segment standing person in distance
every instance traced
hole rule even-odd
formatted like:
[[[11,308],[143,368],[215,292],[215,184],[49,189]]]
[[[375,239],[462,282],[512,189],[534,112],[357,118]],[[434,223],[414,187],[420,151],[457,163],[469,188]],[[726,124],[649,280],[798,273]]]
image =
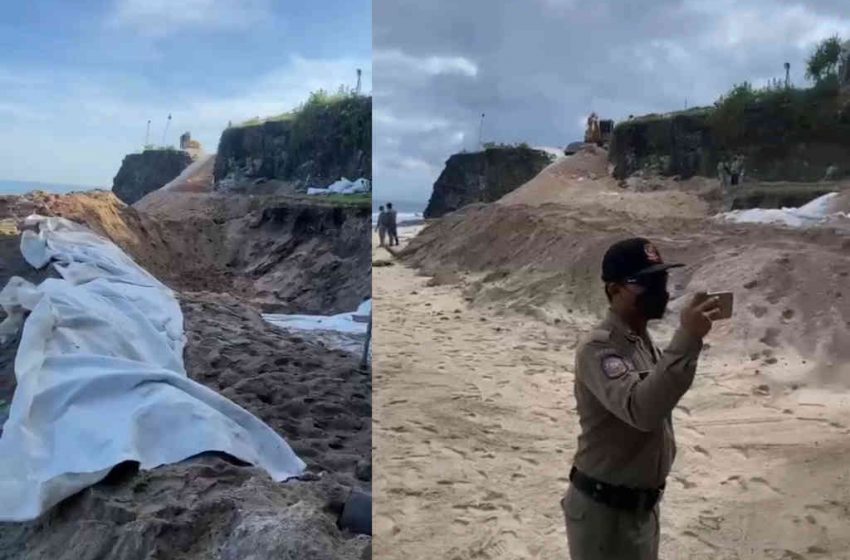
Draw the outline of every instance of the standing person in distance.
[[[398,246],[399,244],[397,229],[397,215],[396,211],[393,207],[392,203],[387,203],[387,229],[389,237],[389,246]]]
[[[384,248],[387,232],[387,228],[386,223],[387,219],[387,215],[385,211],[384,206],[379,206],[379,213],[376,226],[376,230],[379,236],[379,246]]]

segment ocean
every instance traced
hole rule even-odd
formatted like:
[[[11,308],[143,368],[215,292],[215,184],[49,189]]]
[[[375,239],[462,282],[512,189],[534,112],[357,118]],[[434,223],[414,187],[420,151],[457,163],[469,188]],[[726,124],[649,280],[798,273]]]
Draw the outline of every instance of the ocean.
[[[428,201],[418,201],[390,200],[393,204],[394,208],[397,212],[397,224],[402,225],[409,223],[419,223],[423,218],[423,212],[427,205]],[[373,208],[372,220],[373,224],[377,224],[378,211],[378,207],[386,203],[375,197],[373,192],[372,204]]]
[[[0,195],[16,195],[25,194],[32,191],[37,190],[58,194],[63,194],[75,191],[82,191],[94,189],[98,187],[93,187],[76,185],[47,183],[36,181],[28,181],[8,180],[0,179]]]

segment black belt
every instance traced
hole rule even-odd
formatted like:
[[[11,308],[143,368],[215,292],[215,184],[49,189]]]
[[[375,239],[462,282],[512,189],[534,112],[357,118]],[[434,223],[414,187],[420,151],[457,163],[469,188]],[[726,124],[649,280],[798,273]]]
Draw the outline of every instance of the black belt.
[[[640,489],[613,485],[597,480],[581,472],[573,466],[570,473],[569,478],[573,486],[587,495],[594,500],[613,508],[632,511],[653,509],[661,498],[664,488],[663,484],[659,489]]]

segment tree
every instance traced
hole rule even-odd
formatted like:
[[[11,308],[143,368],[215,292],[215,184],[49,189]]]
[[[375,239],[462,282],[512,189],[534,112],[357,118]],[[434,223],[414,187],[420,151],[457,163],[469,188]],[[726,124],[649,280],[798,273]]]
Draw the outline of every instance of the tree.
[[[819,83],[828,78],[836,77],[838,68],[841,49],[841,44],[838,36],[834,36],[824,40],[820,43],[807,61],[806,77]]]

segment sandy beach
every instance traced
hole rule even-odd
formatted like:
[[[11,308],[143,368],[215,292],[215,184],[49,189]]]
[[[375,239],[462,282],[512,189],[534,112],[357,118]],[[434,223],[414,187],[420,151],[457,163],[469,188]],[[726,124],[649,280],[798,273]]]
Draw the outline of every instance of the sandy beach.
[[[516,223],[506,223],[507,211],[492,206],[432,225],[415,239],[416,248],[402,261],[373,269],[376,329],[374,434],[375,552],[381,558],[566,558],[565,526],[558,501],[565,490],[576,439],[577,419],[572,389],[574,352],[578,340],[604,312],[592,272],[556,272],[555,252],[545,214],[579,212],[545,205],[542,214],[515,207]],[[737,318],[715,327],[700,362],[694,385],[673,412],[679,450],[662,505],[661,557],[668,559],[757,559],[850,558],[850,535],[846,530],[850,507],[850,484],[845,466],[850,456],[850,384],[841,342],[831,347],[829,359],[814,358],[806,333],[824,347],[840,339],[847,305],[833,281],[846,275],[847,257],[825,256],[832,273],[805,267],[799,260],[812,251],[805,235],[790,233],[771,252],[746,249],[731,261],[725,249],[704,240],[695,253],[696,234],[683,228],[676,233],[691,240],[691,253],[674,244],[676,256],[698,264],[673,277],[678,296],[704,283],[740,286]],[[584,235],[586,247],[623,234],[611,216],[582,214],[574,227],[596,226]],[[569,256],[575,266],[598,267],[598,255],[583,255],[578,238]],[[652,332],[661,346],[667,342],[677,307],[675,301],[666,321]],[[777,258],[802,278],[793,284],[767,265]],[[517,236],[532,239],[542,254],[529,256],[522,246],[505,244]],[[740,231],[732,238],[740,240],[754,234],[778,243],[784,232]],[[709,255],[724,254],[727,269],[740,270],[734,277],[722,272]],[[669,229],[660,235],[664,247],[676,240]],[[455,249],[469,264],[451,266]],[[374,259],[387,260],[387,252],[376,248]]]

